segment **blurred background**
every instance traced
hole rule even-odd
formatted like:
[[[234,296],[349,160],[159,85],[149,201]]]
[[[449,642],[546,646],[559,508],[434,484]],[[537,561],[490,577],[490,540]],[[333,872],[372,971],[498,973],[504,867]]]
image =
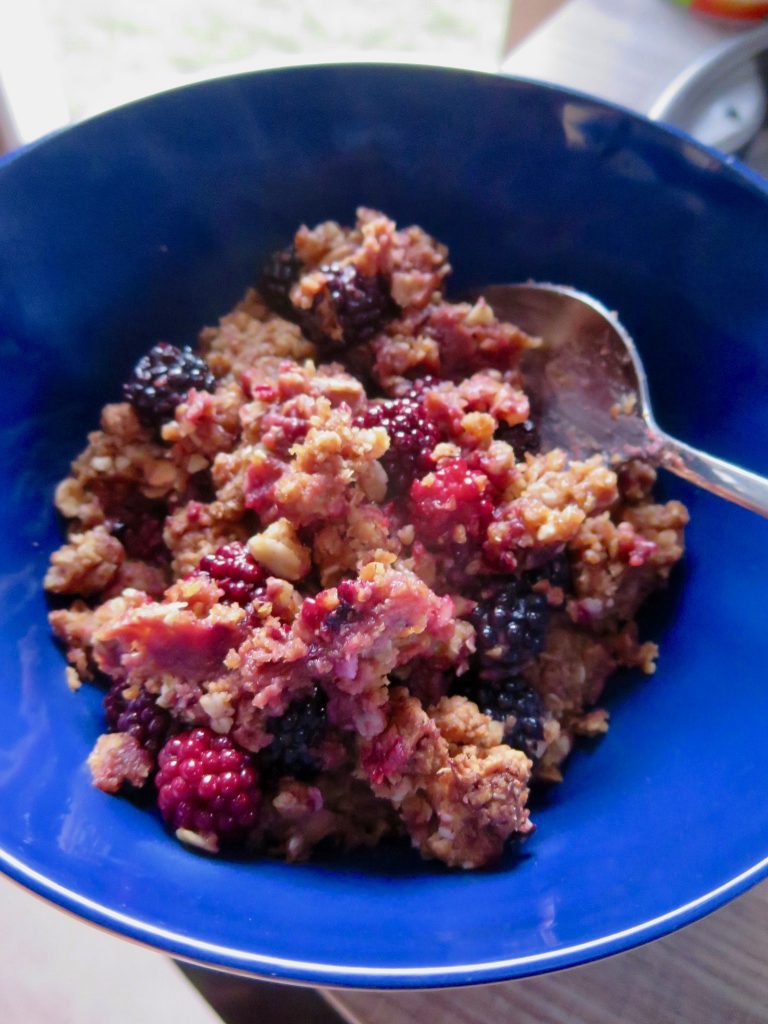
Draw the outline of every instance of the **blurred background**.
[[[25,0],[23,5],[0,3],[0,80],[3,84],[13,132],[19,141],[27,141],[51,129],[149,93],[212,75],[305,59],[370,54],[390,54],[433,62],[495,68],[501,59],[509,6],[508,0],[393,0],[382,3],[336,0],[319,4],[314,0],[249,0],[59,0]]]
[[[740,155],[761,170],[768,170],[768,24],[754,17],[768,10],[764,0],[388,0],[384,4],[353,0],[249,0],[29,0],[20,5],[0,0],[0,153],[33,140],[59,127],[148,94],[211,76],[294,62],[357,58],[398,59],[513,73],[576,87],[678,125],[704,141]]]
[[[314,0],[295,0],[283,3],[270,0],[167,0],[161,3],[138,0],[40,0],[55,43],[65,98],[71,115],[81,117],[106,100],[98,94],[107,77],[115,96],[129,97],[146,88],[148,82],[196,76],[244,62],[254,65],[275,63],[307,53],[339,53],[380,50],[411,54],[432,52],[448,61],[492,63],[499,57],[507,0],[429,0],[420,4],[409,0],[389,0],[385,3],[367,3],[356,0],[338,0],[320,5]]]

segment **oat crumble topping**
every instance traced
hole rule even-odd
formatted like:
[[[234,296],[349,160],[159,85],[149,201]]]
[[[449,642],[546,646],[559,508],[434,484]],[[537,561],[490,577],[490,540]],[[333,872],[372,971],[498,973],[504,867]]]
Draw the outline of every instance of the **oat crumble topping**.
[[[654,502],[655,471],[638,460],[613,469],[597,456],[582,462],[539,448],[518,358],[538,341],[496,318],[488,303],[452,303],[445,297],[448,251],[419,227],[401,228],[378,211],[361,208],[351,229],[332,222],[299,229],[289,247],[274,255],[236,308],[201,333],[197,352],[160,343],[138,364],[122,402],[109,404],[54,498],[68,524],[67,541],[52,556],[44,587],[72,602],[50,613],[51,627],[68,652],[67,682],[74,692],[83,680],[107,684],[107,728],[88,757],[95,784],[108,793],[145,786],[156,792],[163,820],[180,840],[207,853],[236,846],[298,861],[322,842],[374,845],[387,836],[406,835],[421,855],[459,868],[481,868],[532,831],[527,802],[530,786],[557,782],[576,737],[603,734],[609,717],[598,704],[609,677],[621,666],[654,672],[657,647],[639,639],[634,616],[683,555],[687,510],[678,502]]]

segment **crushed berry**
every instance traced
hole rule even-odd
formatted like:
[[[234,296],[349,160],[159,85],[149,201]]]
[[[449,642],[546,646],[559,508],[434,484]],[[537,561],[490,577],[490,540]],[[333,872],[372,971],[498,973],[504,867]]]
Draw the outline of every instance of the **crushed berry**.
[[[486,475],[478,470],[472,470],[463,458],[449,458],[441,461],[435,470],[422,479],[414,481],[410,489],[410,515],[418,536],[427,546],[436,549],[447,549],[456,546],[475,547],[484,540],[487,528],[492,519],[494,507],[491,484]]]
[[[572,573],[570,563],[566,554],[562,553],[529,572],[525,575],[532,585],[544,580],[552,587],[559,588],[566,594],[572,592]]]
[[[257,822],[261,803],[261,794],[252,757],[236,747],[230,739],[207,728],[197,728],[172,738],[160,750],[158,758],[159,770],[156,779],[159,808],[167,825],[174,830],[186,829],[205,837],[213,837],[223,844],[234,844],[244,839]]]
[[[128,556],[155,565],[162,565],[167,564],[169,553],[163,538],[164,516],[149,515],[139,520],[119,522],[113,534],[122,542]]]
[[[167,739],[171,728],[171,716],[167,710],[158,706],[153,695],[144,690],[140,691],[136,697],[126,700],[124,695],[125,684],[117,681],[110,689],[104,698],[103,705],[108,726],[110,732],[128,733],[134,737],[144,749],[155,755]]]
[[[299,414],[295,408],[291,408],[292,403],[288,402],[281,407],[271,408],[263,415],[261,422],[261,442],[267,450],[285,459],[290,459],[290,452],[293,447],[304,440],[311,425],[307,417]]]
[[[280,316],[290,320],[297,320],[297,312],[290,299],[290,291],[300,275],[302,264],[296,253],[295,248],[291,246],[273,253],[262,268],[257,281],[257,288],[268,307]]]
[[[473,669],[482,681],[505,680],[533,659],[543,648],[545,633],[549,620],[549,607],[546,596],[530,589],[530,581],[521,577],[509,577],[489,582],[483,589],[479,600],[469,617],[476,630],[476,652],[473,658]]]
[[[137,559],[155,565],[166,565],[170,554],[163,540],[163,528],[167,511],[166,502],[146,498],[140,491],[117,487],[112,487],[99,494],[99,500],[106,515],[105,524],[112,534],[121,541],[129,558]]]
[[[246,508],[254,510],[260,517],[265,518],[274,505],[274,484],[282,475],[285,465],[268,454],[265,459],[257,463],[252,463],[248,468],[246,473],[244,491],[244,501]]]
[[[321,766],[315,750],[324,737],[327,727],[325,693],[316,685],[311,695],[293,701],[282,716],[269,719],[266,728],[273,737],[272,742],[261,753],[262,765],[266,771],[280,775],[291,775],[304,782],[314,777]]]
[[[350,579],[342,579],[337,586],[337,596],[341,602],[345,602],[349,604],[353,604],[357,598],[359,591],[358,583]]]
[[[173,418],[175,409],[186,397],[190,389],[194,388],[201,391],[213,391],[216,383],[207,363],[188,347],[181,349],[167,342],[160,342],[138,361],[130,378],[123,386],[124,397],[133,407],[140,421],[147,427],[156,428]]]
[[[340,603],[328,614],[321,627],[331,633],[338,632],[344,624],[354,619],[355,615],[355,610],[353,606],[341,600]]]
[[[201,560],[197,571],[206,573],[215,581],[224,594],[224,601],[245,605],[254,599],[258,589],[265,579],[265,571],[253,558],[244,546],[236,541],[217,548],[213,554],[204,556]]]
[[[391,298],[386,280],[382,275],[364,276],[354,265],[333,263],[320,268],[326,279],[326,293],[319,295],[312,307],[302,320],[302,327],[310,338],[320,344],[339,346],[352,346],[368,340],[383,329],[385,325],[397,315],[398,308]],[[333,339],[328,336],[327,326],[324,322],[327,304],[338,325],[341,335],[341,339]]]
[[[502,427],[497,433],[498,439],[506,442],[514,449],[516,458],[520,461],[526,453],[537,454],[540,450],[540,440],[537,428],[533,420],[527,418],[524,422],[511,427]]]
[[[400,398],[384,400],[370,404],[367,410],[358,418],[358,425],[365,427],[383,426],[387,431],[390,441],[390,447],[381,460],[388,477],[390,494],[406,494],[413,481],[429,472],[433,467],[431,452],[441,439],[440,429],[428,415],[422,397],[424,388],[415,386],[410,392]]]

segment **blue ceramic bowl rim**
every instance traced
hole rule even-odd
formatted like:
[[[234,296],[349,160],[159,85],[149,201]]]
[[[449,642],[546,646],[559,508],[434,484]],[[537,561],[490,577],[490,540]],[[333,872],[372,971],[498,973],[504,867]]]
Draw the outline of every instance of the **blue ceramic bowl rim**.
[[[275,957],[214,944],[160,928],[87,898],[33,869],[0,847],[0,870],[13,881],[39,897],[97,927],[103,928],[138,944],[161,951],[181,960],[237,974],[293,984],[347,988],[409,989],[456,986],[505,981],[582,964],[628,950],[679,929],[711,913],[768,876],[768,857],[703,895],[661,915],[609,935],[549,952],[471,964],[393,968],[329,964]],[[321,64],[339,68],[362,66],[448,71],[457,75],[503,78],[568,99],[582,100],[603,109],[621,114],[675,139],[681,146],[690,147],[719,164],[725,173],[768,200],[768,180],[735,158],[698,142],[683,130],[652,120],[626,107],[583,92],[525,77],[475,69],[414,62],[365,59],[288,64],[221,76],[159,92],[95,115],[79,125],[109,117],[141,104],[152,103],[171,93],[195,90],[222,79],[232,80]],[[0,158],[0,168],[53,141],[62,132],[77,130],[78,124],[57,130]]]
[[[335,59],[287,62],[186,83],[126,102],[72,124],[57,128],[0,156],[0,167],[49,142],[60,134],[142,104],[150,103],[161,97],[205,87],[208,83],[224,80],[233,80],[295,69],[323,66],[343,68],[361,66],[385,68],[404,68],[445,71],[460,75],[500,78],[531,86],[556,96],[564,96],[589,102],[659,129],[712,158],[729,171],[742,178],[760,194],[768,194],[768,179],[736,157],[700,142],[681,128],[645,115],[622,104],[579,90],[524,76],[469,66],[445,65],[401,58],[389,61],[362,56],[339,60]]]
[[[31,869],[0,849],[0,867],[8,877],[41,898],[97,927],[103,928],[145,947],[162,951],[178,959],[231,973],[294,984],[338,988],[415,989],[427,987],[446,987],[505,981],[583,964],[634,948],[688,925],[714,911],[768,876],[768,858],[701,897],[653,919],[598,939],[572,945],[556,951],[474,964],[461,964],[448,967],[387,968],[324,964],[268,956],[208,943],[153,926],[87,899]]]

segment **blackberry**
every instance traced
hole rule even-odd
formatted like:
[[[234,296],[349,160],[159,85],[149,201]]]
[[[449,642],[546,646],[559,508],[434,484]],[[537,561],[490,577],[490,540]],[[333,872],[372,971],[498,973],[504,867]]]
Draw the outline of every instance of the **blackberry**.
[[[186,397],[191,388],[206,391],[214,391],[216,381],[206,362],[188,347],[181,349],[167,342],[160,342],[138,361],[130,378],[123,386],[124,397],[133,407],[139,419],[145,427],[156,428],[173,418],[175,409]]]
[[[526,577],[532,585],[542,580],[546,580],[552,587],[560,588],[565,594],[572,591],[572,571],[567,555],[563,552],[544,564],[526,573]]]
[[[265,572],[243,545],[236,541],[218,548],[213,554],[202,557],[197,571],[206,573],[213,579],[224,593],[224,600],[242,605],[248,604],[255,596],[257,590],[265,578]]]
[[[410,392],[401,398],[384,400],[371,404],[358,420],[359,425],[366,427],[384,426],[389,436],[390,446],[381,461],[389,479],[389,489],[392,494],[405,494],[414,480],[426,474],[433,466],[431,455],[432,450],[441,439],[440,429],[427,415],[422,396],[423,388],[415,386]]]
[[[214,841],[215,847],[220,843],[233,845],[244,840],[257,821],[261,804],[261,792],[252,757],[236,747],[227,736],[217,734],[207,728],[198,728],[171,738],[160,750],[158,758],[159,769],[156,779],[159,808],[167,825],[174,830],[184,829]]]
[[[339,632],[343,626],[354,619],[356,615],[355,609],[352,604],[347,603],[342,600],[326,617],[322,623],[322,629],[331,634],[335,634]]]
[[[487,584],[481,593],[480,599],[470,615],[470,620],[475,627],[477,648],[474,657],[474,667],[479,678],[485,681],[505,680],[533,659],[543,648],[545,633],[549,619],[549,606],[545,595],[531,591],[529,581],[522,577],[510,577]]]
[[[136,490],[130,490],[110,480],[110,486],[106,486],[98,496],[106,517],[105,523],[112,534],[120,540],[130,558],[137,559],[156,565],[166,565],[170,555],[163,539],[163,528],[167,511],[166,502],[149,499]]]
[[[517,459],[521,460],[525,453],[537,454],[540,450],[540,440],[537,428],[533,420],[527,418],[524,422],[511,427],[503,427],[497,433],[498,439],[504,441],[513,447]]]
[[[506,723],[504,741],[534,759],[537,745],[543,736],[542,718],[543,709],[537,694],[520,675],[520,671],[542,650],[550,611],[546,595],[532,591],[534,572],[522,575],[489,581],[482,590],[476,606],[469,615],[476,631],[476,650],[470,662],[470,671],[456,682],[454,689],[477,703],[481,711]],[[556,559],[549,563],[554,573]]]
[[[156,754],[165,742],[171,729],[171,717],[168,711],[158,706],[153,696],[142,689],[135,698],[128,699],[124,698],[125,684],[119,681],[113,685],[106,695],[103,702],[106,719],[110,732],[128,733],[134,737],[142,747],[151,753]]]
[[[317,298],[312,308],[302,319],[302,327],[311,339],[321,344],[336,346],[352,346],[369,340],[397,315],[398,308],[391,298],[386,280],[383,275],[364,275],[352,264],[332,264],[319,268],[326,278],[326,289]]]
[[[280,775],[291,775],[300,780],[306,781],[312,778],[320,768],[320,762],[314,751],[323,738],[327,727],[325,693],[316,685],[311,695],[293,701],[282,716],[271,718],[267,724],[267,729],[274,738],[270,744],[261,753],[263,767],[268,772]]]
[[[273,253],[262,268],[257,280],[257,288],[267,306],[280,316],[289,320],[297,320],[297,312],[290,299],[290,291],[300,275],[302,266],[293,245]]]
[[[133,521],[127,519],[119,521],[113,531],[115,536],[121,541],[129,557],[155,565],[166,565],[169,557],[168,549],[164,542],[163,535],[164,515],[148,515],[142,519]]]
[[[503,741],[513,748],[521,750],[534,760],[537,744],[543,737],[542,715],[543,709],[537,693],[521,678],[513,675],[493,683],[487,682],[477,679],[465,689],[466,696],[475,701],[482,712],[499,721],[506,721],[514,716],[514,721],[506,726]]]

